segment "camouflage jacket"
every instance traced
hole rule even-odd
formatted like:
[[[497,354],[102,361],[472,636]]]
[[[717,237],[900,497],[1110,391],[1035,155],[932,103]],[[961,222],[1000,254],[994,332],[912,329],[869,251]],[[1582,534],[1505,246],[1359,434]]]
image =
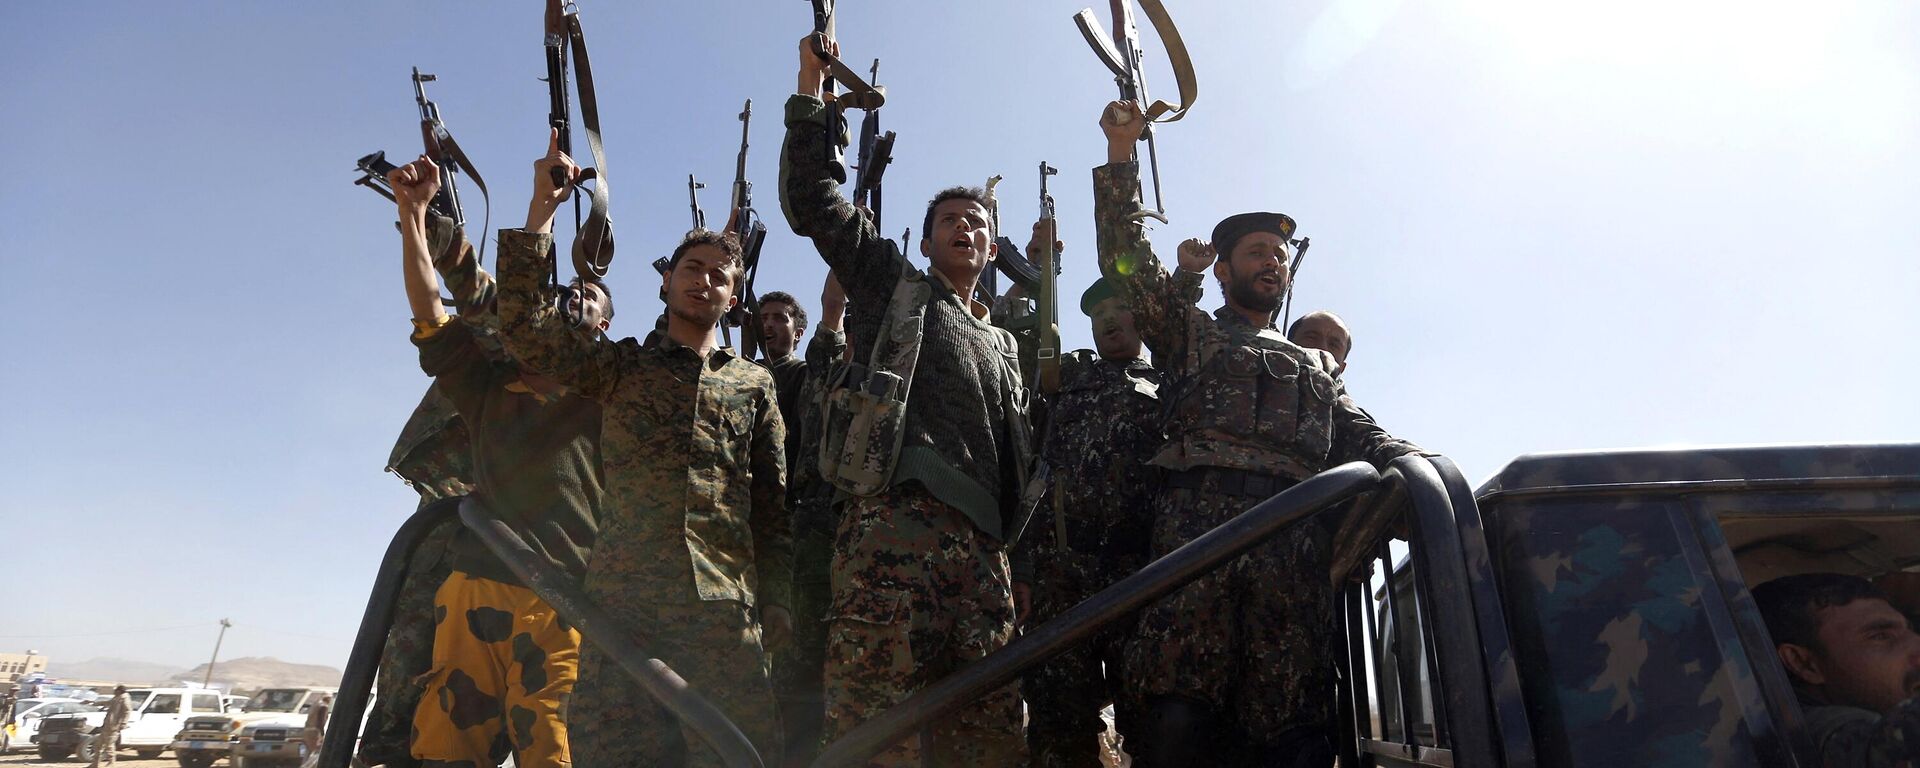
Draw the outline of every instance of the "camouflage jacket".
[[[1111,164],[1094,169],[1097,246],[1103,276],[1118,283],[1155,362],[1178,385],[1167,426],[1169,441],[1152,463],[1175,471],[1207,466],[1229,468],[1301,479],[1348,460],[1363,459],[1379,467],[1419,447],[1391,436],[1375,424],[1335,385],[1330,355],[1291,344],[1272,324],[1257,328],[1223,309],[1220,321],[1192,306],[1192,291],[1173,280],[1152,251],[1141,222],[1130,215],[1141,210],[1137,162]]]
[[[795,94],[785,105],[787,135],[782,154],[780,185],[782,210],[795,233],[809,238],[838,277],[848,297],[847,332],[863,370],[873,362],[872,350],[918,346],[911,374],[896,390],[905,393],[896,450],[883,455],[892,461],[890,468],[868,467],[887,488],[912,482],[924,488],[932,497],[962,513],[986,534],[1001,540],[1017,507],[1031,448],[1027,437],[1026,402],[1015,347],[1002,330],[987,323],[988,309],[968,296],[960,295],[937,270],[923,273],[900,252],[896,243],[877,232],[870,216],[848,202],[833,179],[827,152],[831,138],[826,107],[819,98]],[[888,323],[895,290],[913,280],[922,281],[929,297],[921,315]],[[882,328],[896,328],[896,337],[881,339]],[[893,416],[891,403],[875,422]]]
[[[1804,706],[1809,731],[1818,753],[1818,764],[1822,768],[1909,768],[1920,764],[1920,697],[1908,699],[1884,717],[1864,709],[1841,706]]]
[[[801,431],[799,427],[802,418],[799,397],[808,374],[809,362],[799,354],[790,354],[778,360],[765,360],[757,362],[772,375],[775,385],[777,403],[787,429],[784,452],[788,474],[787,489],[791,500],[795,483],[794,476],[798,472]]]
[[[796,511],[800,505],[828,505],[834,496],[834,489],[820,474],[818,456],[823,431],[821,423],[826,389],[836,370],[845,364],[843,358],[847,345],[845,332],[823,329],[815,331],[806,348],[806,373],[796,397],[798,410],[797,418],[788,420],[789,433],[798,437],[791,443],[796,447],[787,456],[790,484],[788,497]],[[829,526],[825,532],[831,536],[833,530]]]
[[[470,434],[451,401],[445,398],[436,385],[431,385],[403,427],[385,467],[417,491],[424,502],[465,495],[474,491],[475,476],[470,447]],[[449,217],[429,216],[428,244],[436,269],[440,271],[463,321],[481,324],[480,330],[493,323],[493,280],[481,271],[463,232]],[[496,337],[490,333],[475,333],[476,341],[491,355],[505,359]]]
[[[1052,473],[1051,487],[1015,551],[1016,569],[1026,571],[1033,560],[1063,547],[1079,553],[1097,555],[1121,570],[1132,570],[1143,564],[1148,553],[1152,497],[1157,488],[1157,472],[1146,463],[1164,441],[1161,424],[1162,374],[1144,360],[1117,362],[1103,359],[1086,349],[1063,355],[1062,388],[1053,398],[1042,453]]]
[[[777,406],[773,380],[766,370],[722,348],[705,357],[667,337],[649,347],[633,339],[586,338],[567,329],[553,304],[542,300],[540,282],[553,241],[550,235],[502,229],[499,249],[501,336],[515,357],[603,404],[602,467],[606,489],[599,539],[585,579],[588,593],[610,606],[637,601],[733,600],[787,606],[792,544],[785,508],[784,424]]]

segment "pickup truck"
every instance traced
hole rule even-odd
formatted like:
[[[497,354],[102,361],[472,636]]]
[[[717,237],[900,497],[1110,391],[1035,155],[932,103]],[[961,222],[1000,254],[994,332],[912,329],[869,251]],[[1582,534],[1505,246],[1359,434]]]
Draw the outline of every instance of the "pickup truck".
[[[1815,766],[1803,714],[1748,589],[1778,576],[1818,571],[1873,576],[1920,568],[1920,445],[1760,447],[1549,454],[1519,457],[1471,494],[1456,472],[1446,473],[1451,504],[1406,510],[1402,542],[1377,548],[1371,578],[1348,585],[1339,604],[1346,642],[1340,702],[1344,766]],[[1383,565],[1398,560],[1388,589]]]
[[[1516,458],[1475,491],[1446,457],[1403,456],[1381,471],[1358,462],[1333,468],[1289,488],[883,712],[826,746],[816,766],[854,765],[1068,647],[1282,530],[1344,505],[1326,576],[1336,587],[1338,765],[1362,768],[1679,768],[1683,766],[1814,768],[1807,722],[1748,589],[1782,575],[1824,571],[1870,577],[1920,569],[1920,444],[1739,447],[1542,454]],[[594,603],[543,563],[481,504],[471,499],[426,505],[401,528],[382,567],[347,669],[319,768],[345,768],[392,614],[392,605],[412,551],[440,521],[452,514],[627,671],[733,766],[761,763],[736,727],[693,690],[661,674]],[[1193,764],[1211,764],[1215,755],[1194,755]]]
[[[208,689],[176,688],[129,689],[132,708],[115,748],[132,749],[144,759],[157,758],[172,746],[185,721],[192,716],[220,714],[226,711],[226,703],[219,691]],[[95,735],[105,718],[105,711],[49,716],[41,721],[38,748],[42,760],[55,761],[77,755],[83,760],[91,761],[96,748]]]
[[[181,768],[207,768],[221,758],[228,757],[247,726],[260,723],[280,724],[293,721],[296,730],[304,724],[307,712],[325,696],[336,692],[333,688],[306,687],[262,689],[249,699],[243,708],[223,714],[196,716],[188,719],[172,745]]]

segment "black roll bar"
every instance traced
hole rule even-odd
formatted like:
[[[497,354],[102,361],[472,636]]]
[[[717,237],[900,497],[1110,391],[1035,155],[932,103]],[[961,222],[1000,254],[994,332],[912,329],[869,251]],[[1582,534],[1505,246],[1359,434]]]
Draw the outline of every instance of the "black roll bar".
[[[919,730],[923,725],[1012,681],[1018,674],[1087,639],[1106,626],[1138,610],[1237,557],[1292,524],[1326,508],[1377,487],[1381,475],[1365,462],[1351,462],[1318,474],[1262,502],[1091,597],[998,650],[925,687],[828,746],[812,765],[818,767],[856,765]]]

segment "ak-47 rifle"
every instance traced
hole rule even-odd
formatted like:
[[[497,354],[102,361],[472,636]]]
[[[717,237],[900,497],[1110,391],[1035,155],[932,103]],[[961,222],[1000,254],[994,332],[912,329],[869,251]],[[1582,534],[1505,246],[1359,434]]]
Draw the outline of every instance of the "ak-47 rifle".
[[[741,141],[736,161],[736,174],[732,189],[732,206],[731,230],[741,249],[743,257],[743,276],[739,292],[741,300],[731,314],[730,321],[742,327],[742,355],[751,360],[759,347],[758,302],[753,286],[767,229],[752,204],[752,185],[747,176],[750,126],[752,114],[751,102],[748,98],[738,116],[741,123]]]
[[[843,109],[850,108],[872,111],[880,108],[885,103],[885,88],[867,83],[828,50],[828,42],[835,39],[834,0],[809,0],[813,10],[814,52],[828,64],[828,73],[823,86],[823,100],[828,108],[830,134],[838,139],[828,142],[832,175],[836,182],[845,183],[848,179],[844,150],[848,139]],[[848,91],[839,93],[838,85],[845,85]]]
[[[891,153],[897,134],[892,131],[880,132],[878,108],[867,110],[862,119],[855,186],[852,202],[869,210],[876,231],[881,227],[883,208],[881,189],[882,178],[887,167],[892,161]],[[876,83],[879,61],[876,57],[869,74]]]
[[[693,230],[706,229],[704,213],[699,204],[697,197],[697,190],[706,188],[705,184],[697,181],[693,174],[689,174],[687,184],[692,225]]]
[[[1285,331],[1290,319],[1291,299],[1294,286],[1305,256],[1310,246],[1310,238],[1300,238],[1292,241],[1295,248],[1295,254],[1289,266],[1287,290],[1282,303],[1282,314],[1279,327]]]
[[[483,179],[447,129],[436,104],[427,98],[423,84],[437,80],[435,75],[421,73],[416,66],[412,72],[412,82],[419,114],[425,155],[441,168],[441,194],[445,199],[445,212],[452,217],[457,227],[464,230],[466,223],[456,184],[457,172],[463,172],[471,177],[483,196],[484,209],[483,230],[490,225],[490,199]],[[480,239],[480,256],[484,258],[485,236]]]
[[[1002,177],[997,175],[989,178],[985,186],[989,202],[989,208],[998,247],[993,263],[1000,274],[1005,275],[1028,295],[1036,295],[1042,290],[1042,274],[1040,269],[1024,255],[1022,249],[1001,230],[995,188]],[[980,282],[987,294],[986,302],[990,304],[993,298],[999,295],[997,280],[992,272],[985,272]],[[1054,270],[1056,274],[1060,271],[1060,265],[1056,262]]]
[[[1176,77],[1181,103],[1173,105],[1161,100],[1149,103],[1144,77],[1144,58],[1139,45],[1139,35],[1132,11],[1132,0],[1109,0],[1113,18],[1111,43],[1103,36],[1091,8],[1081,10],[1073,19],[1095,53],[1114,74],[1121,98],[1139,103],[1149,124],[1140,137],[1147,143],[1154,192],[1155,212],[1141,214],[1166,221],[1164,204],[1161,198],[1155,134],[1150,125],[1155,122],[1173,122],[1182,118],[1198,94],[1192,66],[1183,42],[1160,0],[1139,0],[1165,48]],[[1129,115],[1116,113],[1113,117],[1118,121],[1130,119]]]
[[[576,274],[583,278],[598,279],[606,275],[614,254],[614,241],[608,211],[609,191],[592,72],[577,7],[566,0],[547,0],[544,21],[544,43],[550,104],[549,125],[558,133],[558,148],[572,157],[572,119],[570,112],[569,49],[573,66],[577,68],[580,125],[584,128],[593,166],[582,168],[578,179],[574,181],[576,232],[572,248],[572,259]],[[581,221],[579,194],[588,194],[590,201],[585,220]],[[567,184],[563,170],[554,168],[552,180],[557,187]],[[557,255],[550,269],[550,281],[558,282]],[[591,188],[580,186],[589,179],[595,182]]]
[[[1040,287],[1037,300],[1037,323],[1036,327],[1037,351],[1036,359],[1038,392],[1043,395],[1051,395],[1060,389],[1060,347],[1057,305],[1057,268],[1040,270]],[[1041,237],[1042,265],[1058,265],[1059,257],[1054,248],[1056,209],[1055,201],[1048,190],[1048,176],[1057,175],[1058,171],[1043,161],[1039,165],[1040,217],[1043,224]]]

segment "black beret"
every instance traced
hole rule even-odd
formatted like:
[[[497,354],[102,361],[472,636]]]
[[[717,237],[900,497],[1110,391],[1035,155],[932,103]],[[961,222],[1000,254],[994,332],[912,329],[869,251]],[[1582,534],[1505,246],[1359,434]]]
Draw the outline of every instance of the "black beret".
[[[1096,280],[1083,294],[1080,300],[1080,306],[1082,313],[1092,318],[1096,306],[1103,300],[1119,296],[1118,288],[1112,283],[1103,277]]]
[[[1270,212],[1250,212],[1229,216],[1218,223],[1212,233],[1211,244],[1219,256],[1223,258],[1229,255],[1239,240],[1248,234],[1259,232],[1270,232],[1278,235],[1284,240],[1291,240],[1296,227],[1295,221],[1285,214]]]

